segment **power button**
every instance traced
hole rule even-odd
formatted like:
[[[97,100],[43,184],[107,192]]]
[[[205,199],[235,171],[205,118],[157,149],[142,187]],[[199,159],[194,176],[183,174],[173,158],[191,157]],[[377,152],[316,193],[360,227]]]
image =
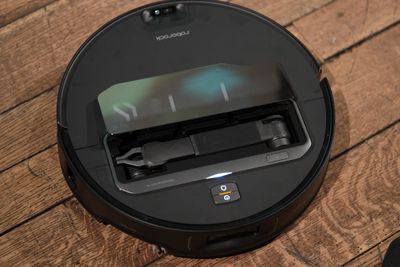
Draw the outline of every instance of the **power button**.
[[[240,196],[237,185],[234,183],[224,183],[226,184],[221,184],[211,187],[211,191],[213,198],[215,204],[223,204],[232,202],[237,200],[240,199]]]

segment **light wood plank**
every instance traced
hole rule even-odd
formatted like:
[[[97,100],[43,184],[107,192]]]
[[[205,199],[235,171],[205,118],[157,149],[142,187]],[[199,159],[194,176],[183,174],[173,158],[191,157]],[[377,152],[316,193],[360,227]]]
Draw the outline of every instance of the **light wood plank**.
[[[387,250],[391,242],[400,236],[400,233],[398,233],[393,235],[381,242],[372,249],[366,253],[359,256],[355,258],[343,266],[350,267],[363,267],[365,266],[374,267],[382,266],[383,260]]]
[[[373,34],[400,20],[400,1],[396,0],[338,0],[295,22],[294,27],[321,56],[325,59]]]
[[[334,0],[276,0],[272,1],[258,0],[233,0],[229,2],[236,4],[241,5],[254,10],[274,20],[282,25],[287,25],[306,14],[310,13],[327,4]]]
[[[76,200],[72,200],[63,205],[58,206],[45,214],[40,216],[10,232],[0,238],[0,266],[112,266],[141,266],[159,257],[158,251],[153,246],[122,233],[118,230],[110,226],[106,226],[94,220],[92,216],[87,213]]]
[[[0,7],[0,27],[1,27],[18,19],[19,18],[24,16],[34,11],[47,5],[56,0],[2,0]]]
[[[151,266],[208,266],[212,265],[245,266],[260,266],[266,264],[272,266],[338,266],[347,262],[356,256],[374,246],[384,237],[400,230],[400,184],[398,180],[400,176],[400,123],[359,146],[330,164],[325,182],[315,200],[302,217],[295,222],[288,230],[273,242],[261,248],[251,252],[231,257],[209,260],[184,259],[167,256],[156,262]]]

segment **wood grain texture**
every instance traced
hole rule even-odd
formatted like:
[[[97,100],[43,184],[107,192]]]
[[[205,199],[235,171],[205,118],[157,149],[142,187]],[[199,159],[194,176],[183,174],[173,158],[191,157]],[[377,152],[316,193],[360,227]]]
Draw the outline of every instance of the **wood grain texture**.
[[[0,266],[112,266],[141,266],[159,257],[158,251],[153,246],[122,233],[118,230],[110,226],[106,226],[94,220],[92,216],[87,213],[76,200],[71,200],[65,204],[58,206],[45,214],[36,218],[1,237],[0,242]]]
[[[10,111],[0,115],[0,129],[2,134],[0,140],[0,155],[7,155],[0,158],[0,171],[1,171],[26,158],[48,147],[56,142],[56,119],[55,115],[57,92],[55,88],[44,93],[38,97],[15,108]]]
[[[54,146],[49,149],[0,174],[0,186],[1,190],[0,199],[0,233],[5,231],[60,201],[71,195],[70,191],[66,185],[59,167],[59,161],[57,155],[57,148]]]
[[[282,25],[287,25],[299,18],[333,1],[334,0],[275,0],[271,1],[259,0],[232,0],[231,3],[238,4],[243,6],[254,10],[274,20]]]
[[[100,0],[73,1],[69,0],[59,0],[19,20],[0,29],[0,40],[2,40],[0,48],[0,57],[1,61],[0,70],[0,112],[8,109],[54,86],[58,83],[69,60],[87,37],[105,23],[120,14],[150,1],[128,0],[112,1]]]
[[[336,123],[335,143],[332,151],[334,155],[339,153],[345,149],[354,145],[377,131],[394,122],[400,118],[400,77],[399,73],[400,69],[400,26],[396,26],[372,39],[348,53],[343,54],[332,62],[327,64],[327,68],[331,71],[335,79],[335,84],[333,87],[333,91],[335,98],[335,106],[337,114]]]
[[[294,25],[296,29],[318,53],[323,58],[327,58],[344,49],[379,31],[400,20],[400,1],[396,0],[338,0],[295,22]]]
[[[398,233],[392,235],[383,241],[378,244],[370,250],[367,252],[358,256],[347,263],[343,266],[350,267],[365,267],[363,266],[375,267],[382,266],[383,260],[387,250],[391,242],[400,236],[400,235],[399,231]]]
[[[383,237],[388,236],[400,230],[400,184],[398,180],[400,176],[400,123],[394,126],[335,160],[330,164],[326,178],[318,195],[306,212],[289,229],[273,242],[261,248],[251,252],[232,257],[207,260],[184,259],[171,256],[167,256],[156,262],[151,266],[210,266],[214,265],[245,266],[259,266],[263,265],[276,266],[338,266],[347,262],[359,254],[378,244]]]
[[[18,19],[19,18],[24,16],[34,11],[47,5],[56,0],[2,0],[0,6],[0,27],[1,27]]]

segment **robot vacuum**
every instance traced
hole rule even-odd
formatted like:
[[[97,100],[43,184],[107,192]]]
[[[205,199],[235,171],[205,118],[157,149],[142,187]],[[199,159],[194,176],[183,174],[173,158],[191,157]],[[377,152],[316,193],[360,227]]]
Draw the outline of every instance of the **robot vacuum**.
[[[98,220],[111,225],[131,235],[161,247],[171,254],[187,257],[216,257],[236,254],[262,246],[278,235],[304,211],[318,191],[326,172],[334,130],[334,111],[332,94],[327,79],[321,76],[320,67],[308,50],[291,34],[273,21],[255,12],[236,5],[212,1],[167,1],[147,5],[122,15],[103,26],[83,44],[67,68],[60,87],[57,114],[59,157],[66,181],[79,202]]]

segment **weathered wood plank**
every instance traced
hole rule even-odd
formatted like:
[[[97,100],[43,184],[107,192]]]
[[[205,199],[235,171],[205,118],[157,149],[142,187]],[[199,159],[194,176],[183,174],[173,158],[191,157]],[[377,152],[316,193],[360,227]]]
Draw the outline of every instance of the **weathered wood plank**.
[[[336,103],[337,117],[336,136],[332,155],[336,155],[400,118],[400,108],[399,82],[400,77],[396,74],[396,70],[400,69],[400,58],[399,53],[400,45],[397,41],[400,31],[399,27],[377,36],[351,52],[343,55],[332,63],[328,64],[337,80],[336,85],[333,89]],[[9,153],[10,149],[14,147],[21,151],[11,154],[13,161],[8,158],[7,165],[17,162],[35,151],[39,151],[55,142],[56,129],[54,109],[48,109],[46,103],[55,103],[55,92],[50,91],[35,99],[28,102],[11,111],[14,115],[4,114],[0,115],[0,129],[9,131],[7,141],[6,138],[0,147],[10,144],[0,153]],[[37,210],[33,211],[27,202],[22,201],[19,197],[12,197],[16,200],[10,204],[10,210],[20,210],[19,214],[5,219],[2,225],[3,231],[39,212],[48,207],[48,202],[39,196],[35,201]],[[48,170],[39,166],[35,171],[41,178],[35,177],[32,173],[28,176],[19,176],[7,179],[9,184],[0,183],[0,191],[9,191],[9,196],[19,194],[9,190],[16,190],[15,184],[23,183],[20,179],[33,180],[38,183],[38,187],[46,186]],[[64,187],[61,191],[53,190],[48,191],[48,199],[60,199],[64,194]],[[58,170],[50,170],[53,175],[51,181],[55,183],[63,183]],[[1,175],[3,176],[14,176],[14,173],[25,168],[18,165]],[[34,195],[34,190],[28,186],[20,188],[25,191],[24,195]],[[27,137],[25,129],[32,129],[32,136],[44,136],[34,139]],[[42,161],[47,155],[38,154],[36,161]],[[378,113],[373,110],[373,106],[378,106],[382,109],[382,113]],[[45,122],[40,123],[41,127],[35,127],[40,118],[45,119]],[[56,153],[51,153],[52,160],[57,161]],[[20,112],[25,112],[26,116],[17,117]],[[8,130],[17,124],[21,125],[12,130]],[[57,164],[50,168],[59,168]],[[39,108],[42,104],[45,108]],[[353,71],[348,71],[353,67]],[[29,181],[24,184],[29,185]],[[376,90],[377,86],[381,89]]]
[[[397,181],[400,177],[400,123],[394,126],[333,161],[329,167],[326,179],[317,197],[301,218],[288,230],[273,242],[255,251],[232,257],[209,260],[184,259],[167,256],[153,264],[153,266],[208,266],[212,265],[257,266],[268,264],[272,266],[337,266],[345,263],[359,254],[376,245],[382,238],[400,230],[400,185]]]
[[[338,0],[295,22],[294,27],[323,58],[327,58],[344,49],[379,31],[400,20],[400,1],[396,0]]]
[[[0,158],[0,171],[1,171],[26,158],[48,147],[56,142],[56,119],[55,114],[57,93],[55,88],[38,97],[19,106],[7,112],[0,115],[0,130],[2,134],[0,141],[0,155],[7,155]]]
[[[47,5],[56,0],[2,0],[0,7],[0,27],[1,27],[18,19],[19,18],[24,16],[34,11]]]
[[[333,1],[334,0],[282,0],[276,1],[254,0],[250,1],[246,0],[231,0],[232,3],[241,5],[248,8],[252,9],[267,16],[276,21],[282,25],[287,25],[299,18]]]
[[[400,236],[400,233],[398,233],[393,235],[376,245],[376,246],[366,253],[359,256],[351,260],[351,261],[344,265],[344,266],[353,267],[365,267],[363,266],[375,267],[382,266],[383,260],[384,257],[389,246],[391,242]]]
[[[57,149],[55,146],[47,150],[0,174],[0,186],[1,190],[0,199],[0,233],[7,230],[21,222],[31,217],[71,195],[70,191],[66,185],[59,167],[59,163],[57,153]]]
[[[98,28],[106,22],[124,12],[151,1],[151,0],[140,1],[138,0],[104,1],[93,0],[79,1],[59,0],[19,20],[0,29],[0,57],[1,61],[0,70],[0,112],[7,110],[21,102],[31,98],[41,92],[54,86],[58,83],[67,63],[84,40]]]
[[[356,144],[378,130],[394,122],[400,118],[400,75],[398,75],[400,67],[400,27],[396,27],[377,36],[361,46],[354,49],[349,53],[344,54],[326,66],[334,76],[335,82],[333,89],[337,114],[336,123],[335,144],[333,148],[333,154],[336,154],[343,150]]]
[[[36,218],[1,237],[0,242],[0,266],[94,266],[141,266],[158,258],[159,254],[153,246],[122,233],[113,227],[104,225],[94,220],[92,216],[87,213],[75,199],[67,202]]]

